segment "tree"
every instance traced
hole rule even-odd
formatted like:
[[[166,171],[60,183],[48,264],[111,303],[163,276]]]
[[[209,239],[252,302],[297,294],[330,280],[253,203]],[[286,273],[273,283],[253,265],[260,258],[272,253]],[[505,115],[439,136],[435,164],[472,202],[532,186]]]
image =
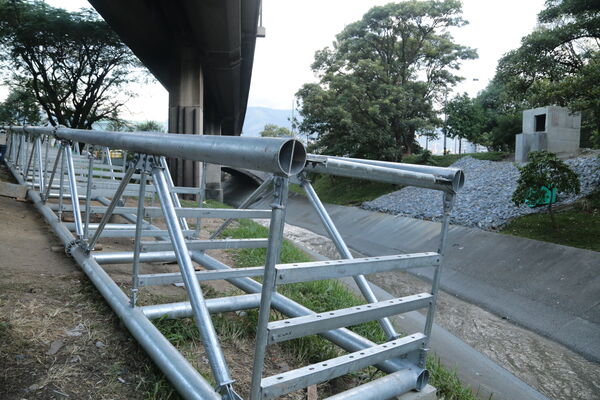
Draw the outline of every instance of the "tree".
[[[441,99],[443,91],[462,79],[452,72],[458,69],[461,60],[476,58],[475,50],[455,44],[447,29],[467,24],[461,17],[461,4],[458,0],[428,1],[411,0],[372,8],[361,20],[347,26],[336,38],[333,47],[317,51],[312,68],[321,81],[317,84],[304,84],[297,94],[302,121],[299,128],[303,133],[318,136],[317,146],[322,153],[399,161],[404,153],[411,153],[416,146],[415,133],[439,126],[440,122],[434,107]]]
[[[465,139],[473,143],[483,144],[484,140],[483,130],[484,126],[484,113],[483,109],[479,103],[472,99],[465,93],[455,97],[448,102],[445,107],[445,113],[447,114],[446,129],[449,136],[453,138]]]
[[[597,0],[546,0],[546,9],[538,15],[539,26],[530,34],[524,37],[520,47],[506,54],[499,62],[497,69],[496,80],[505,85],[508,94],[517,102],[522,102],[525,108],[554,104],[571,108],[574,111],[583,111],[583,120],[584,130],[588,129],[591,136],[600,143],[600,65],[600,9]]]
[[[544,151],[532,152],[529,155],[530,162],[523,166],[518,168],[520,172],[520,176],[517,183],[517,187],[512,196],[512,200],[517,206],[526,202],[539,203],[544,197],[546,192],[543,188],[551,192],[555,189],[557,192],[567,194],[580,192],[580,183],[576,174],[570,169],[568,165],[561,160],[557,158],[555,154]],[[550,215],[553,226],[557,227],[552,207],[553,201],[553,196],[550,196],[550,200],[548,203],[548,211]]]
[[[32,91],[21,88],[14,88],[0,105],[0,123],[22,125],[39,125],[42,123],[41,110],[36,98]]]
[[[275,124],[266,124],[260,134],[261,137],[286,137],[293,136],[292,132],[288,129],[289,128],[279,126]]]
[[[135,125],[135,129],[136,131],[147,132],[164,132],[164,126],[160,123],[156,121],[149,120],[137,124]]]
[[[95,122],[108,119],[115,115],[131,95],[126,89],[126,84],[136,79],[134,71],[140,65],[138,60],[106,23],[90,9],[72,13],[62,9],[52,7],[39,0],[30,1],[20,0],[0,0],[0,67],[9,74],[12,85],[32,92],[53,126],[59,124],[74,128],[91,129]]]

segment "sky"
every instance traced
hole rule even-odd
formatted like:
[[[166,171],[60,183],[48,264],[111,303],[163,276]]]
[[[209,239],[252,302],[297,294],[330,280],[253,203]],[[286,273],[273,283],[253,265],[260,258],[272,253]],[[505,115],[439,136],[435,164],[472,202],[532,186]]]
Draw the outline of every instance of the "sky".
[[[296,91],[305,83],[316,81],[310,68],[315,51],[331,45],[336,35],[348,24],[358,20],[373,6],[388,4],[388,0],[263,0],[263,25],[266,29],[266,37],[257,39],[251,87],[248,106],[260,106],[279,109],[291,109]],[[498,59],[505,53],[519,46],[521,38],[532,31],[536,24],[536,16],[543,8],[544,0],[463,0],[463,16],[469,24],[452,32],[457,43],[477,49],[480,58],[464,62],[458,73],[466,79],[454,89],[458,93],[467,92],[472,97],[485,87],[494,74]],[[128,119],[166,121],[167,115],[168,95],[159,83],[140,86],[138,98],[131,99],[123,116]],[[72,10],[90,6],[86,0],[45,0],[51,5]]]

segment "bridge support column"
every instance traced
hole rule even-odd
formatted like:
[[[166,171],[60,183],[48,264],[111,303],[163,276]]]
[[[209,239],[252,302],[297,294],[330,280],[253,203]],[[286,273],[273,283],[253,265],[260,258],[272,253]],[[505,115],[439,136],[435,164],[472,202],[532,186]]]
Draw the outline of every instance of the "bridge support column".
[[[202,68],[197,53],[191,49],[183,52],[176,69],[176,81],[169,91],[169,132],[174,133],[221,135],[220,119],[216,112],[211,111],[212,107],[204,102],[204,81]],[[175,186],[199,187],[201,183],[202,169],[202,163],[174,158],[169,158],[168,163]],[[223,191],[221,185],[221,169],[219,165],[206,164],[205,179],[206,189],[205,194],[206,198],[223,201]],[[182,195],[186,197],[194,198],[194,195]]]
[[[221,182],[221,166],[216,164],[205,164],[205,195],[206,199],[211,199],[223,202],[223,191]],[[213,112],[211,106],[207,105],[205,110],[204,119],[204,133],[211,135],[221,135],[221,124],[217,115]]]
[[[196,134],[203,134],[204,85],[202,68],[196,52],[190,50],[181,52],[181,56],[176,67],[175,82],[169,89],[169,132],[173,133]],[[195,161],[183,160],[179,158],[169,158],[168,162],[174,184],[178,186],[199,187],[201,179],[201,163]],[[183,195],[194,198],[193,195]]]

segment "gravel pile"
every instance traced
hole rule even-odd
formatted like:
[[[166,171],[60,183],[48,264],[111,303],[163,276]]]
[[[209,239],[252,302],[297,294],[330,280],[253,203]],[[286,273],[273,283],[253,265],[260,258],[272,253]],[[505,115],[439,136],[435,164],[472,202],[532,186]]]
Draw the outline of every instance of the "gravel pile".
[[[526,206],[516,207],[510,200],[520,173],[512,162],[496,162],[475,159],[471,157],[463,157],[451,166],[463,169],[465,176],[465,185],[458,194],[451,218],[451,223],[459,225],[491,230],[499,227],[515,217],[540,211],[546,207],[532,209]],[[440,220],[442,215],[442,193],[436,191],[412,187],[408,187],[380,197],[372,201],[363,203],[362,208],[404,216],[430,220]],[[581,194],[566,197],[560,194],[558,204],[568,204],[600,188],[600,160],[596,154],[592,154],[565,161],[579,177],[581,185]]]

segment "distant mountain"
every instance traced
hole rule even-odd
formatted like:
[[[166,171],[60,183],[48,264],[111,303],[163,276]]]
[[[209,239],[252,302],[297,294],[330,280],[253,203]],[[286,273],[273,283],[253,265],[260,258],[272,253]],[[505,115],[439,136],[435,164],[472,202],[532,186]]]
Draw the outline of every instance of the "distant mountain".
[[[242,134],[245,136],[259,136],[265,125],[270,123],[285,127],[289,129],[291,128],[290,121],[287,119],[291,117],[292,110],[288,109],[287,110],[267,108],[265,107],[248,107],[246,113]]]

